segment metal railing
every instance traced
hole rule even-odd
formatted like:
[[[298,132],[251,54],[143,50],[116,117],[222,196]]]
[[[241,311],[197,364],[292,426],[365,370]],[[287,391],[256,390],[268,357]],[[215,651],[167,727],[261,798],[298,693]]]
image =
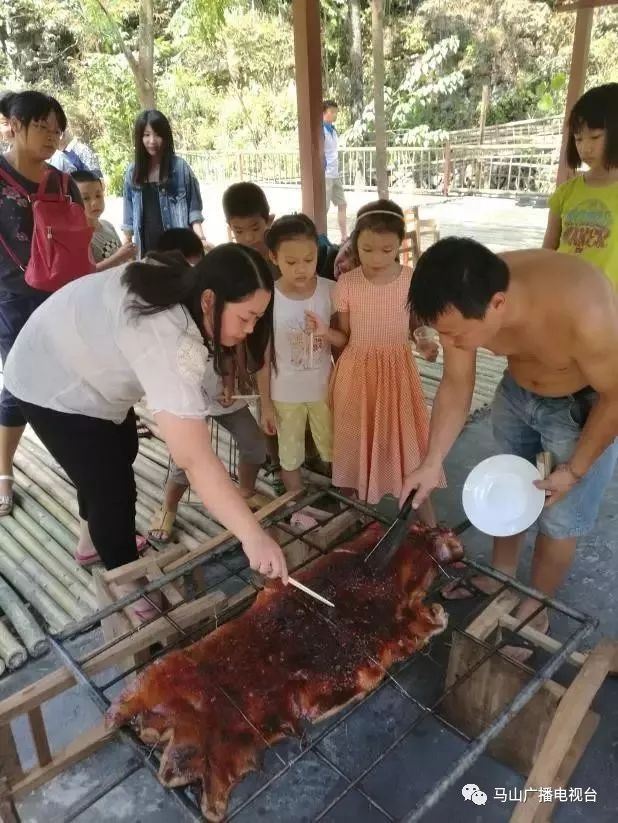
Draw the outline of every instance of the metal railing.
[[[550,194],[554,189],[559,153],[558,145],[493,144],[485,143],[418,147],[392,146],[387,153],[389,188],[394,193],[424,193],[457,194],[473,192],[511,196],[520,193]],[[298,150],[201,152],[188,150],[181,152],[199,179],[208,184],[223,185],[242,180],[271,185],[300,186],[300,163]],[[376,153],[373,147],[346,147],[339,150],[340,175],[345,189],[357,191],[374,191],[376,187]]]
[[[484,143],[512,143],[526,140],[533,137],[536,143],[539,138],[553,138],[557,140],[562,130],[563,119],[561,116],[538,118],[488,126],[484,129]],[[480,131],[478,127],[449,131],[449,141],[452,145],[459,144],[468,144],[478,142]]]
[[[448,192],[455,194],[470,192],[513,195],[519,193],[549,194],[554,190],[559,157],[559,148],[549,146],[484,145],[477,146],[452,146],[447,153],[449,170],[445,175],[448,180]]]

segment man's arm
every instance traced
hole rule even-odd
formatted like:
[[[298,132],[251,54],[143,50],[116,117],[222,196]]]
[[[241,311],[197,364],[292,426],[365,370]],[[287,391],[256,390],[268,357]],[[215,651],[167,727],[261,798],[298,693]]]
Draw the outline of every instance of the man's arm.
[[[476,351],[466,351],[450,346],[444,346],[444,362],[443,375],[434,401],[431,418],[428,451],[420,467],[405,478],[401,496],[402,504],[413,489],[417,490],[413,503],[415,508],[421,505],[440,481],[443,462],[465,424],[470,408],[474,388],[476,371]]]
[[[589,292],[581,297],[579,305],[589,305],[594,300],[592,309],[578,314],[574,332],[575,342],[575,359],[586,381],[598,393],[599,398],[589,415],[575,449],[568,463],[560,465],[543,481],[538,481],[534,484],[547,492],[546,506],[553,505],[565,496],[588,471],[596,460],[618,435],[618,313],[613,290],[607,282],[594,297]]]
[[[470,409],[474,389],[476,372],[476,351],[466,351],[445,345],[443,375],[434,402],[432,410],[428,451],[424,462],[435,463],[441,466],[466,422]]]
[[[612,293],[590,313],[578,324],[576,335],[576,360],[586,380],[593,389],[598,392],[599,398],[587,420],[578,443],[569,463],[569,467],[576,477],[581,477],[587,472],[595,461],[618,435],[618,312]]]

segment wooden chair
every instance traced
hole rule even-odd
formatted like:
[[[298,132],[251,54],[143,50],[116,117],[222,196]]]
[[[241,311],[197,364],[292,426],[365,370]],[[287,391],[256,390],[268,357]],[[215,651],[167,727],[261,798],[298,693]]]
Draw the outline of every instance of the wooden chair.
[[[404,210],[405,224],[405,235],[401,250],[402,264],[414,267],[423,249],[423,245],[431,245],[438,240],[440,236],[437,221],[434,219],[421,219],[419,216],[419,210],[418,205]],[[429,238],[429,243],[422,244],[425,238]]]

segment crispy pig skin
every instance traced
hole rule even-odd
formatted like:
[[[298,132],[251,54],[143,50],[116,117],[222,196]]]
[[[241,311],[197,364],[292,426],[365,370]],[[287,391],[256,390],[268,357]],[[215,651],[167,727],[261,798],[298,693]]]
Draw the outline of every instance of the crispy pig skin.
[[[223,820],[232,788],[247,773],[256,768],[266,746],[288,735],[301,736],[304,722],[318,720],[376,688],[392,664],[410,656],[446,627],[447,618],[440,604],[425,605],[423,600],[438,571],[429,553],[443,565],[463,556],[461,543],[450,530],[415,525],[385,571],[371,574],[363,558],[381,536],[384,528],[375,523],[351,541],[324,555],[296,577],[336,604],[333,610],[278,582],[261,591],[250,609],[185,649],[169,653],[145,669],[110,707],[106,719],[111,728],[133,723],[144,741],[163,749],[158,777],[167,787],[201,783],[202,812],[209,821]]]

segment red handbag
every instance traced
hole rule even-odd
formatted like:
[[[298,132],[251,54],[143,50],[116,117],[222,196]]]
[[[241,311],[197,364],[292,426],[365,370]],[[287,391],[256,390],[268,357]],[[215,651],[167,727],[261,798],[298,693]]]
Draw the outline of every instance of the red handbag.
[[[33,216],[33,230],[30,258],[25,268],[1,235],[0,240],[7,253],[25,274],[25,281],[33,288],[47,292],[53,292],[72,281],[96,270],[90,246],[93,230],[87,223],[83,207],[72,200],[69,190],[69,175],[59,172],[59,192],[47,193],[47,185],[51,174],[55,171],[50,167],[43,177],[35,194],[28,193],[4,168],[0,167],[0,176],[3,180],[31,203]]]

